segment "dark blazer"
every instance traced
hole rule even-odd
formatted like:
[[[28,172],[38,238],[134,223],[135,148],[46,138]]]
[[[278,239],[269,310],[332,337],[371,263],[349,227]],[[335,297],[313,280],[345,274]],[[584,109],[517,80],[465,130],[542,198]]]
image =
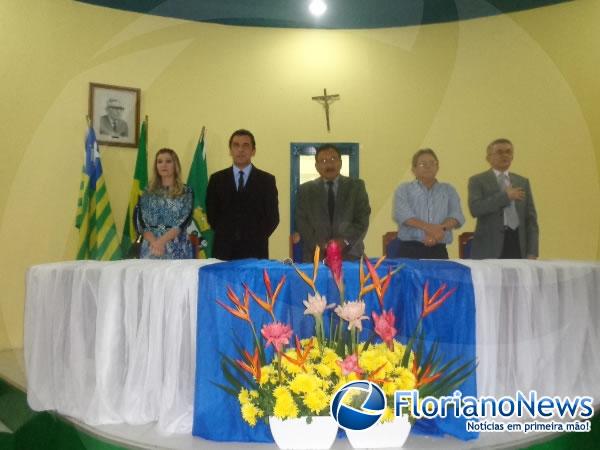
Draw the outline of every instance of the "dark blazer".
[[[120,118],[116,119],[116,129],[113,129],[112,124],[108,115],[103,115],[100,119],[100,125],[99,130],[101,135],[109,135],[115,137],[128,137],[128,125],[124,120]]]
[[[302,259],[307,262],[312,261],[316,245],[323,246],[329,239],[338,238],[347,240],[349,244],[344,253],[344,259],[358,259],[364,252],[364,238],[367,232],[371,210],[364,182],[359,179],[353,179],[340,175],[335,203],[333,223],[330,223],[327,201],[327,189],[322,178],[304,183],[299,187],[297,199],[296,220],[296,227],[301,236],[302,242]]]
[[[502,250],[504,235],[504,208],[511,203],[506,193],[500,188],[494,171],[491,169],[470,178],[468,186],[469,208],[471,213],[477,220],[476,228],[471,249],[471,257],[475,259],[500,258]],[[509,178],[512,186],[523,188],[525,192],[525,199],[521,201],[514,201],[519,219],[519,238],[522,257],[533,256],[538,256],[539,230],[536,211],[530,185],[528,179],[513,173],[509,172]]]
[[[211,174],[207,188],[206,206],[208,222],[214,231],[213,254],[215,258],[226,260],[249,258],[268,258],[268,239],[279,223],[278,199],[278,193],[274,176],[253,166],[245,186],[242,192],[237,192],[232,167]]]

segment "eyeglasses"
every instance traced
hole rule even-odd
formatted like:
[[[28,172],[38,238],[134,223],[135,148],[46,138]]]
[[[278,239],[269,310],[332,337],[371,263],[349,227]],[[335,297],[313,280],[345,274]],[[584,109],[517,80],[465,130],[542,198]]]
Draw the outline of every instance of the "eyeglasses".
[[[437,161],[431,161],[427,162],[422,162],[417,164],[417,167],[421,168],[430,167],[435,167],[439,164],[438,163]]]
[[[317,162],[321,164],[325,164],[329,162],[332,163],[340,161],[340,159],[336,157],[329,157],[331,158],[326,158],[318,159]]]

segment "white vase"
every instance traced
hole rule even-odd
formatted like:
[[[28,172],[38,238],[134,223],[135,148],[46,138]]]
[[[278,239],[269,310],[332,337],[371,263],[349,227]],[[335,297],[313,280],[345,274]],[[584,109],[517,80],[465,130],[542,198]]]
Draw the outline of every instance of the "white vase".
[[[402,447],[409,436],[411,425],[406,414],[394,418],[394,420],[384,423],[378,422],[368,429],[359,431],[345,430],[348,439],[353,448],[357,449],[362,448],[395,448]]]
[[[332,445],[336,437],[338,429],[338,424],[331,416],[313,416],[310,424],[306,422],[306,417],[282,420],[275,417],[269,417],[270,428],[275,442],[280,449],[285,450],[306,450],[310,449],[319,450],[328,450]]]

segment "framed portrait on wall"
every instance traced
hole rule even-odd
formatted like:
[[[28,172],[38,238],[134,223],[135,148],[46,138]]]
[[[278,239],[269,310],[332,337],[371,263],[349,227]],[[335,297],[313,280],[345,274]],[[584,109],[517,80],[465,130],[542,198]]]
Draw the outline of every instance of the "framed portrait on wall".
[[[89,94],[89,116],[99,144],[128,147],[138,147],[140,107],[140,89],[94,83],[90,83]]]

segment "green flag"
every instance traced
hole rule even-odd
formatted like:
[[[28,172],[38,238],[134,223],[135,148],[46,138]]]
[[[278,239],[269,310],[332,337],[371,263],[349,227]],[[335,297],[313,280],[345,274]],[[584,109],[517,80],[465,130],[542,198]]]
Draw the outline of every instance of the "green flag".
[[[115,260],[121,259],[121,250],[106,188],[94,130],[90,125],[86,138],[84,160],[76,220],[76,226],[79,230],[79,247],[76,259]]]
[[[208,223],[206,213],[206,193],[208,182],[208,175],[206,159],[205,128],[203,127],[194,156],[187,181],[188,186],[191,187],[194,193],[193,214],[193,220],[188,231],[199,231],[206,242],[206,247],[198,246],[197,258],[207,258],[212,256],[212,249],[213,233]]]
[[[126,218],[122,235],[121,247],[123,255],[128,256],[130,249],[137,237],[137,233],[135,223],[134,211],[139,199],[148,183],[147,145],[147,119],[142,124],[140,133],[137,157],[136,162]]]

